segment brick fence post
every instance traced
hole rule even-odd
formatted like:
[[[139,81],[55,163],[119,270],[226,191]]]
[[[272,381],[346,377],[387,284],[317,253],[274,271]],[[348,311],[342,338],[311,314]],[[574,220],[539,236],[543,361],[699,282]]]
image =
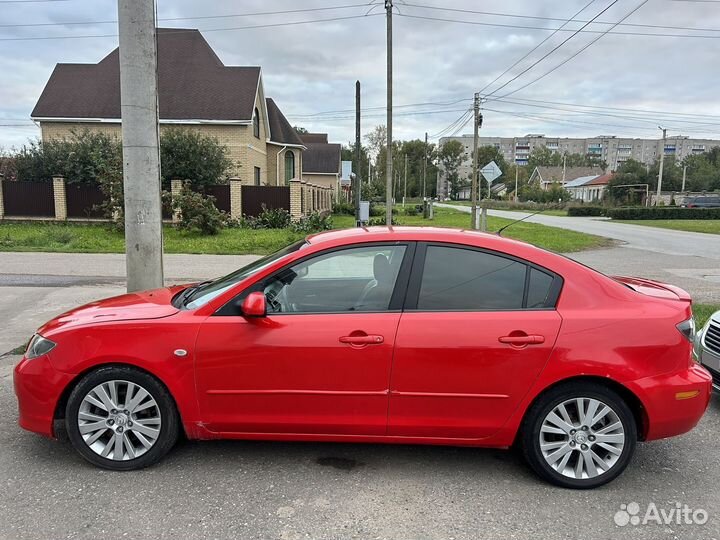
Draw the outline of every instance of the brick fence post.
[[[308,210],[309,198],[308,200],[309,192],[307,183],[305,180],[301,180],[301,190],[302,194],[301,205],[301,215],[304,216],[308,214]]]
[[[301,181],[297,179],[292,179],[289,181],[290,197],[290,212],[292,220],[297,220],[301,218],[303,214],[302,208],[303,204],[303,194],[302,192],[303,186]]]
[[[64,176],[59,175],[52,176],[53,184],[53,193],[55,213],[55,219],[63,221],[67,220],[67,206],[65,184]]]
[[[4,175],[0,172],[0,219],[1,221],[4,217],[4,207],[3,188],[2,190],[3,186]]]
[[[240,177],[232,177],[229,179],[230,191],[230,215],[232,219],[240,219],[242,216],[242,185]]]
[[[181,194],[183,186],[183,181],[179,178],[173,178],[170,180],[171,188],[171,204],[173,204],[172,222],[177,224],[180,220],[181,214],[179,209],[174,209],[174,203]]]

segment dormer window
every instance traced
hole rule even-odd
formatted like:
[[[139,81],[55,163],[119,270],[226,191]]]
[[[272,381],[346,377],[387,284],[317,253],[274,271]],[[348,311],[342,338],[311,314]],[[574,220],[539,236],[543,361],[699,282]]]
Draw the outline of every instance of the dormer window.
[[[253,120],[253,133],[256,138],[260,138],[260,127],[259,112],[257,108],[254,109]]]

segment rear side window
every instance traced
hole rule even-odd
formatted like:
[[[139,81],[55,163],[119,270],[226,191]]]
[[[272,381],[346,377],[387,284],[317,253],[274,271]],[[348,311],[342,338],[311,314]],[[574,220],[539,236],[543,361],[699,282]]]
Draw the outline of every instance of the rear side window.
[[[550,275],[534,268],[530,268],[530,274],[528,284],[528,291],[526,307],[530,309],[535,308],[541,308],[546,305],[551,289],[553,281],[553,277]]]
[[[489,310],[522,309],[527,266],[517,261],[483,252],[465,249],[440,246],[428,246],[426,255],[417,308],[421,310]]]
[[[539,309],[554,305],[561,283],[560,278],[518,260],[484,251],[447,246],[429,245],[426,250],[424,265],[418,293],[417,309],[427,311],[485,311]]]

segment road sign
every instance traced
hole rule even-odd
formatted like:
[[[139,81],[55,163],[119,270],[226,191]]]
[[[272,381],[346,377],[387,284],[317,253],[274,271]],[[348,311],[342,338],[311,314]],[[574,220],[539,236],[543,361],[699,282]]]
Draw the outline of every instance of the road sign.
[[[485,179],[490,183],[491,183],[500,176],[501,176],[502,172],[498,166],[494,161],[492,161],[483,167],[480,172]]]

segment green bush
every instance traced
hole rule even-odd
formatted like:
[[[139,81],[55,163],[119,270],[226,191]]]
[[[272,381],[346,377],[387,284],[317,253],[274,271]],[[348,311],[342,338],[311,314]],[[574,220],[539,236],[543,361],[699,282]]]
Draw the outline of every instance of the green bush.
[[[569,216],[581,217],[592,216],[601,216],[605,215],[606,209],[602,207],[598,206],[573,206],[568,208],[567,212]]]
[[[213,197],[205,196],[191,190],[189,185],[186,184],[180,194],[174,198],[172,204],[174,209],[180,212],[180,220],[178,224],[179,229],[191,231],[197,231],[206,235],[216,235],[225,226],[227,218],[225,214],[216,208]]]
[[[228,181],[227,177],[234,164],[229,157],[229,149],[214,137],[208,136],[196,131],[184,128],[173,128],[162,132],[160,142],[161,164],[161,171],[164,188],[169,189],[171,178],[179,178],[185,180],[189,180],[194,190],[202,191],[204,187]]]
[[[305,233],[310,233],[323,231],[332,229],[332,219],[330,215],[325,214],[325,215],[315,212],[292,223],[291,228],[294,232]]]
[[[355,206],[348,202],[338,201],[332,204],[332,213],[340,215],[350,215],[355,216]]]
[[[667,206],[665,207],[628,207],[607,209],[606,214],[609,218],[620,220],[656,220],[669,219],[673,220],[692,219],[720,219],[720,208],[686,208]]]

